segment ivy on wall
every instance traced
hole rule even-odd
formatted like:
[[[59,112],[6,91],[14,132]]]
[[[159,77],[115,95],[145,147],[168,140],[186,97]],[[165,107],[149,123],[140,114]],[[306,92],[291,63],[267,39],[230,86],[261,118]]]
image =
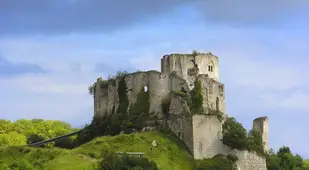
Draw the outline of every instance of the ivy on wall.
[[[195,114],[203,113],[203,104],[202,87],[201,83],[197,78],[194,82],[194,88],[190,91],[191,95],[191,111],[194,115]]]
[[[131,129],[135,129],[139,131],[143,129],[142,128],[146,126],[146,122],[148,119],[150,115],[149,113],[150,105],[150,90],[144,91],[144,87],[143,89],[142,87],[137,96],[137,100],[136,101],[130,108],[128,117],[127,128]]]

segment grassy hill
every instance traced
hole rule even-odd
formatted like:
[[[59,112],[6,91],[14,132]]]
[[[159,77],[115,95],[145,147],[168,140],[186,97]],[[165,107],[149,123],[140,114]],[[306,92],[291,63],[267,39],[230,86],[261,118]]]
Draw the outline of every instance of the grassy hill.
[[[178,169],[188,170],[192,169],[192,165],[194,164],[194,159],[188,152],[183,144],[178,139],[173,136],[153,131],[155,132],[147,132],[125,135],[127,134],[111,137],[99,137],[77,148],[71,150],[55,148],[50,149],[46,148],[13,147],[4,148],[0,149],[0,169],[2,170],[10,169],[8,166],[19,168],[17,167],[27,167],[28,169],[59,170],[92,170],[100,158],[101,149],[110,149],[116,152],[144,152],[146,157],[156,162],[159,168],[163,170],[180,170]],[[155,139],[158,145],[154,148],[151,143]]]

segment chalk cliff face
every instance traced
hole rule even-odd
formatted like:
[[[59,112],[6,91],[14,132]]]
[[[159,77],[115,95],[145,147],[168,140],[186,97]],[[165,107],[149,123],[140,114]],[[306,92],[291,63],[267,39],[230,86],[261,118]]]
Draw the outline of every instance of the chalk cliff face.
[[[161,72],[156,71],[138,72],[128,74],[110,79],[105,81],[98,79],[94,87],[94,115],[102,117],[106,117],[112,114],[117,114],[117,110],[124,97],[127,102],[126,112],[130,112],[132,108],[137,102],[139,96],[146,92],[149,97],[144,102],[150,106],[147,109],[149,120],[145,128],[151,129],[156,128],[158,124],[173,131],[188,147],[196,159],[210,158],[218,154],[224,154],[233,153],[239,157],[238,166],[241,170],[266,170],[266,164],[265,159],[253,153],[243,151],[233,150],[226,146],[222,142],[222,124],[226,116],[225,103],[225,96],[224,85],[219,82],[219,64],[218,57],[208,53],[197,53],[193,54],[172,54],[163,56],[161,60]],[[262,133],[265,151],[267,149],[268,121],[266,117],[254,119],[253,129]],[[186,99],[194,97],[192,91],[197,90],[196,81],[200,85],[198,93],[200,96],[195,96],[196,100],[201,100],[201,111],[197,112],[192,110],[192,103]]]

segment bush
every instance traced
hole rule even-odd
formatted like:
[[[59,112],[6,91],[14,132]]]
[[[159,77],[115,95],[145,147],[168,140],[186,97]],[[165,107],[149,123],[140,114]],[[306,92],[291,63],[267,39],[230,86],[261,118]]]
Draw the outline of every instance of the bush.
[[[113,152],[109,151],[103,151],[102,154],[103,159],[98,164],[97,170],[127,170],[131,169],[140,170],[158,170],[158,168],[155,162],[151,161],[148,159],[144,157],[138,157],[130,156],[125,154],[123,155],[119,155]]]
[[[244,150],[248,149],[248,144],[247,133],[246,129],[242,126],[242,124],[236,121],[235,118],[231,117],[224,122],[223,127],[223,132],[222,130],[223,136],[223,143],[228,146],[229,146],[234,149]]]
[[[196,163],[195,170],[237,170],[236,167],[235,160],[238,159],[236,156],[229,155],[228,157],[223,156],[225,155],[218,154],[212,158],[200,160],[196,160]],[[231,160],[232,159],[234,160]]]
[[[289,169],[298,170],[308,170],[309,168],[305,166],[305,163],[303,159],[300,155],[296,154],[295,157],[291,152],[289,147],[282,146],[277,153],[274,153],[272,150],[266,157],[267,169],[270,170],[291,170]]]
[[[238,161],[238,157],[237,156],[232,154],[228,154],[226,157],[227,159],[235,163]]]
[[[247,134],[247,130],[243,127],[241,123],[237,122],[235,118],[231,117],[224,122],[223,127],[223,132],[222,130],[223,136],[223,143],[233,149],[245,150],[257,152],[256,153],[261,156],[266,156],[265,153],[262,139],[262,135],[258,132],[253,130],[250,130]]]
[[[253,130],[251,130],[248,134],[248,150],[252,151],[256,151],[256,153],[262,156],[265,156],[265,152],[264,151],[262,138],[261,134]]]
[[[44,137],[41,136],[37,134],[32,134],[27,137],[27,142],[28,144],[35,143],[42,141],[44,141]]]

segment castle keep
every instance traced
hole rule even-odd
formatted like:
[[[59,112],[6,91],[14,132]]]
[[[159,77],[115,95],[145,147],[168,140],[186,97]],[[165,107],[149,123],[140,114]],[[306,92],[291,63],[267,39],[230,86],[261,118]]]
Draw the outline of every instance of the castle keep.
[[[118,108],[124,108],[128,115],[133,114],[134,110],[140,114],[147,115],[142,120],[146,122],[143,125],[143,130],[149,130],[154,129],[158,126],[168,128],[185,143],[193,155],[195,159],[210,158],[218,154],[233,154],[237,155],[239,159],[237,163],[240,170],[266,170],[266,163],[265,159],[251,152],[232,149],[222,143],[222,125],[226,117],[224,84],[219,82],[219,61],[218,57],[210,53],[193,53],[191,54],[172,54],[163,56],[161,60],[161,72],[157,71],[137,72],[116,77],[105,81],[98,79],[95,84],[93,92],[94,96],[94,115],[104,118],[117,113]],[[254,120],[253,125],[253,129],[261,133],[264,144],[264,149],[268,150],[268,121],[267,117],[262,117]],[[148,104],[143,104],[144,109],[135,109],[136,103],[140,102],[140,97],[146,94]],[[124,94],[120,94],[119,89],[125,88]],[[187,97],[190,96],[194,101],[190,102]],[[123,102],[125,98],[126,102]]]

